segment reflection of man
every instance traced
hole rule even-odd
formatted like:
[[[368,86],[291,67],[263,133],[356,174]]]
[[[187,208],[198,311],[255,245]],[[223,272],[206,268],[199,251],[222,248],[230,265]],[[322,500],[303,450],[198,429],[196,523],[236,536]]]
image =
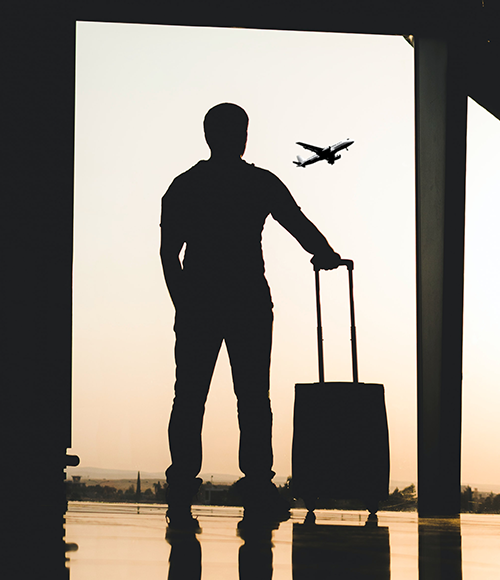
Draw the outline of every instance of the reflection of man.
[[[196,528],[198,523],[191,517],[191,502],[202,481],[198,477],[202,461],[201,434],[205,402],[219,350],[225,340],[231,366],[234,388],[237,399],[240,434],[239,465],[245,476],[238,484],[246,512],[259,513],[270,519],[286,519],[290,507],[280,497],[273,483],[271,434],[272,418],[269,396],[269,374],[273,317],[270,293],[264,273],[261,239],[264,222],[269,214],[294,236],[306,251],[314,255],[312,261],[316,269],[331,269],[338,266],[339,255],[334,252],[325,238],[303,214],[282,182],[271,173],[242,161],[247,139],[248,117],[243,109],[234,104],[222,103],[209,110],[204,121],[205,136],[211,151],[210,160],[200,162],[174,180],[162,200],[162,228],[161,257],[166,283],[176,311],[175,325],[176,341],[175,349],[176,369],[175,395],[169,426],[169,440],[172,462],[166,473],[169,487],[167,518],[171,527]],[[185,243],[186,247],[182,266],[178,257]]]

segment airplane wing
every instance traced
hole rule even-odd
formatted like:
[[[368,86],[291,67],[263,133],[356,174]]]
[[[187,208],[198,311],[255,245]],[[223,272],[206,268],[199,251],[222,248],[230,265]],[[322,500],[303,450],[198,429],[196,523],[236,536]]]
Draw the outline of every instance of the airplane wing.
[[[314,153],[319,154],[322,152],[323,152],[324,148],[308,144],[302,142],[298,142],[296,143],[304,148],[314,152]]]

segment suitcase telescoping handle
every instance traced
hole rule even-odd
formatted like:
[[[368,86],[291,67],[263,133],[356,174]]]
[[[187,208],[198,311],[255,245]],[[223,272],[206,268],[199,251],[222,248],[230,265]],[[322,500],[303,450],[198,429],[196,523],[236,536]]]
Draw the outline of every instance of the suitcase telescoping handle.
[[[346,266],[348,271],[349,285],[350,312],[351,326],[351,340],[352,366],[353,382],[358,384],[358,373],[357,350],[355,319],[354,308],[353,279],[353,273],[354,265],[352,260],[341,260],[338,266]],[[321,317],[320,290],[319,271],[315,269],[316,297],[317,323],[318,362],[319,368],[319,382],[324,384],[324,366],[323,343],[323,337]]]

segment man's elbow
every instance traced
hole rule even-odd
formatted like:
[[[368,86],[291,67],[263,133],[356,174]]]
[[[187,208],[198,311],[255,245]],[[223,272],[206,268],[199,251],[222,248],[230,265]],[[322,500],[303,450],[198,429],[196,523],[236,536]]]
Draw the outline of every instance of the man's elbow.
[[[160,248],[160,257],[162,265],[164,270],[170,272],[177,270],[180,270],[181,266],[178,253],[168,250]]]

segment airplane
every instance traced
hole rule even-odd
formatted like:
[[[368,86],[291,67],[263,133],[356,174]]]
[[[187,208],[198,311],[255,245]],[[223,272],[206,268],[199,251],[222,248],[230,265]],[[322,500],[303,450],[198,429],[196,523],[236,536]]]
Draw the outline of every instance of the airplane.
[[[314,155],[304,160],[298,154],[297,161],[292,161],[296,166],[305,168],[306,166],[317,162],[321,160],[326,160],[329,164],[333,165],[333,163],[342,157],[338,152],[344,149],[348,150],[348,147],[352,145],[355,141],[347,139],[348,140],[341,141],[335,144],[324,148],[308,144],[301,142],[297,142],[297,144],[309,150],[314,152]]]

